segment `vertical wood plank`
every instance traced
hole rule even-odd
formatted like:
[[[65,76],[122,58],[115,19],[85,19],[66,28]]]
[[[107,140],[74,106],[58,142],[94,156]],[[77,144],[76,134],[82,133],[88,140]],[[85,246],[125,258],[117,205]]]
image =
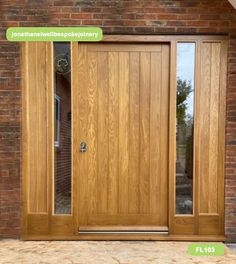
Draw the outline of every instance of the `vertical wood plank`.
[[[161,53],[156,53],[152,52],[151,55],[151,87],[150,96],[151,100],[150,105],[150,213],[154,214],[157,213],[159,214],[159,221],[161,221],[161,216],[160,207],[162,200],[162,181],[164,177],[162,177],[161,164],[161,125],[161,109],[165,102],[162,101],[162,105],[161,102],[162,98],[161,97],[162,73],[162,58]]]
[[[170,233],[174,233],[175,232],[174,227],[174,220],[176,201],[175,197],[176,193],[175,186],[175,178],[176,164],[175,166],[176,160],[176,56],[177,58],[176,49],[176,41],[172,40],[171,42],[170,49],[170,57],[171,61],[170,68],[170,73],[171,79],[170,77],[169,104],[169,149],[169,155],[168,160],[169,164],[168,171],[168,178],[169,182],[168,186],[169,198],[168,206],[169,208],[168,212],[169,216],[169,229]]]
[[[88,110],[87,105],[88,107],[88,97],[87,86],[88,82],[87,78],[88,74],[87,55],[87,46],[84,44],[79,44],[78,51],[78,80],[77,97],[78,99],[76,107],[79,107],[78,112],[77,128],[74,132],[75,136],[77,136],[79,140],[78,144],[83,141],[87,142],[87,138]],[[79,179],[78,184],[79,202],[78,206],[79,218],[78,220],[81,225],[87,225],[87,206],[89,197],[88,196],[88,187],[87,174],[88,162],[87,158],[88,156],[84,153],[79,152],[77,157],[78,161],[78,171]]]
[[[225,130],[226,102],[226,98],[227,76],[227,63],[228,45],[228,41],[226,40],[221,42],[221,56],[220,73],[219,102],[220,100],[219,109],[219,127],[218,150],[219,153],[218,160],[218,212],[220,216],[219,227],[219,234],[224,234],[224,226],[225,222],[224,213],[224,201],[223,197],[225,197],[225,183],[224,179],[225,171]]]
[[[219,113],[219,93],[220,71],[220,43],[212,43],[211,68],[211,75],[210,100],[210,109],[209,116],[210,114],[209,135],[209,186],[208,213],[217,213],[218,209],[217,196],[217,188],[218,166],[217,168],[218,160],[218,133],[219,129],[218,125]]]
[[[51,225],[52,213],[54,206],[54,202],[53,187],[54,159],[54,77],[54,65],[53,54],[54,56],[53,47],[53,42],[49,42],[47,43],[46,44],[46,60],[47,68],[46,77],[47,85],[46,83],[47,89],[47,102],[46,100],[47,108],[47,186],[48,186],[47,190],[48,212],[48,225],[50,229],[50,233],[51,231]]]
[[[209,120],[209,100],[211,84],[211,43],[201,43],[201,76],[202,83],[200,93],[200,104],[201,114],[199,119],[200,139],[200,148],[199,146],[201,160],[200,165],[200,177],[199,179],[201,184],[199,196],[200,202],[200,213],[208,213],[209,208],[207,202],[209,198],[208,192],[209,180]]]
[[[103,214],[107,213],[107,206],[108,200],[107,202],[108,192],[108,158],[109,160],[108,151],[109,147],[108,146],[108,129],[109,125],[108,122],[109,114],[108,112],[109,108],[109,104],[108,100],[109,96],[108,77],[108,52],[100,52],[97,54],[98,58],[98,78],[97,82],[98,88],[98,144],[98,164],[97,191],[98,189],[97,196],[97,212]]]
[[[168,180],[168,146],[169,146],[168,142],[169,128],[168,124],[169,114],[169,88],[170,84],[169,77],[170,79],[169,71],[170,63],[169,46],[162,44],[162,69],[161,98],[161,121],[160,125],[161,129],[161,140],[160,138],[161,144],[161,165],[160,169],[161,173],[159,177],[161,180],[161,200],[159,201],[160,205],[161,224],[166,225],[168,220],[167,217],[167,211],[166,209],[168,205],[167,200],[168,194],[167,190]]]
[[[148,213],[150,208],[149,189],[149,185],[150,177],[149,179],[150,163],[149,159],[150,157],[150,53],[146,52],[141,52],[140,55],[140,159],[140,202],[140,213]]]
[[[98,160],[97,151],[97,125],[98,127],[97,118],[98,102],[97,79],[97,52],[88,52],[88,148],[89,148],[87,153],[88,157],[88,197],[89,195],[88,203],[89,201],[88,210],[88,214],[95,214],[96,210],[96,197],[93,192],[96,190],[97,180],[97,165]]]
[[[29,204],[28,195],[28,186],[27,184],[29,180],[28,177],[28,162],[29,164],[28,153],[29,140],[28,129],[29,124],[28,121],[28,117],[27,113],[28,109],[28,92],[29,88],[28,79],[28,61],[27,57],[28,51],[28,46],[29,42],[24,42],[21,44],[22,60],[22,67],[23,65],[22,72],[23,77],[22,80],[22,99],[21,97],[22,103],[22,149],[22,179],[23,207],[22,221],[23,225],[23,234],[27,234],[28,219],[27,217]]]
[[[195,68],[196,66],[195,75],[195,80],[194,107],[194,142],[193,151],[194,149],[193,158],[194,169],[193,190],[194,195],[193,198],[193,212],[195,217],[194,222],[194,234],[198,234],[199,226],[199,214],[198,216],[200,202],[199,193],[200,187],[199,189],[200,183],[200,136],[199,138],[200,130],[200,124],[199,120],[200,116],[199,117],[200,106],[201,74],[201,43],[200,41],[196,41],[196,59]]]
[[[108,190],[108,213],[111,215],[116,215],[118,212],[118,143],[119,133],[118,129],[119,113],[119,74],[118,76],[119,70],[119,56],[117,52],[109,52],[108,58],[109,68],[109,143],[108,141],[109,147],[109,167]]]
[[[128,141],[129,129],[129,52],[120,52],[119,55],[119,213],[128,213],[128,180],[129,170],[128,172],[129,164],[129,149],[128,145],[129,145]]]
[[[28,98],[28,110],[29,148],[28,159],[30,160],[28,169],[29,173],[28,197],[29,201],[29,212],[36,213],[47,213],[47,128],[45,124],[47,123],[47,91],[46,70],[46,43],[37,42],[28,44],[28,67],[29,75],[28,81],[29,85]],[[36,166],[36,165],[40,159],[40,166]]]
[[[79,140],[77,132],[79,119],[78,96],[78,76],[79,78],[78,71],[78,52],[79,46],[77,42],[71,42],[71,61],[72,65],[71,74],[71,108],[72,106],[71,116],[72,142],[72,179],[72,206],[74,228],[74,232],[77,233],[79,214],[79,192],[78,188],[79,184],[79,174],[78,176],[79,168],[79,164],[78,160],[79,152]]]
[[[37,120],[37,96],[36,92],[37,88],[36,83],[36,74],[37,70],[33,58],[35,58],[34,52],[37,50],[37,44],[29,43],[28,46],[28,65],[30,80],[27,82],[32,84],[29,86],[28,95],[28,106],[29,108],[27,113],[28,117],[28,126],[29,132],[28,136],[29,140],[29,150],[28,154],[29,164],[28,170],[29,175],[28,188],[29,212],[37,212],[38,209],[36,204],[37,200],[36,200],[35,196],[37,196],[37,180],[38,174],[36,170],[36,166],[34,165],[37,161],[37,146],[35,143],[38,139],[38,134],[34,133],[33,129],[38,129],[36,128]]]
[[[129,135],[129,148],[130,152],[129,161],[129,201],[128,199],[129,205],[129,213],[138,213],[139,211],[139,169],[140,155],[139,146],[140,148],[139,139],[139,126],[140,118],[139,114],[140,110],[139,105],[139,100],[140,78],[139,73],[140,65],[140,57],[139,52],[130,52],[130,101],[129,108],[130,114],[129,118],[130,122]]]
[[[38,182],[36,187],[37,191],[37,196],[38,212],[47,212],[47,187],[48,189],[47,182],[47,126],[46,128],[47,120],[47,86],[46,75],[47,77],[46,70],[47,70],[46,63],[46,42],[38,42],[37,45],[37,52],[36,61],[38,61],[37,66],[36,82],[37,82],[38,95],[37,97],[39,105],[38,106],[37,116],[38,120],[37,124],[38,128],[38,142],[37,140],[38,148],[38,158],[41,162],[40,166],[37,166],[38,173]]]

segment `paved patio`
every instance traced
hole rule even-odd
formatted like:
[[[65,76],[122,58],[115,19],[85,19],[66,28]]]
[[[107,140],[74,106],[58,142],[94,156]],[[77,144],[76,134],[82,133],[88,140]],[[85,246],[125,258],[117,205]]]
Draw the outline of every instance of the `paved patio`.
[[[226,247],[229,247],[235,254],[236,256],[236,243],[230,243],[226,245],[228,246]]]
[[[16,240],[2,240],[0,243],[0,263],[9,264],[13,263],[16,264],[20,263],[25,264],[29,263],[32,264],[50,264],[54,263],[61,264],[91,264],[131,264],[158,263],[162,264],[171,263],[175,263],[188,264],[192,263],[197,264],[205,263],[234,264],[236,263],[236,255],[229,248],[225,247],[225,255],[218,257],[196,257],[190,256],[187,252],[189,242],[83,242],[77,241],[47,242],[43,241],[37,242],[33,242],[29,241],[25,242]]]

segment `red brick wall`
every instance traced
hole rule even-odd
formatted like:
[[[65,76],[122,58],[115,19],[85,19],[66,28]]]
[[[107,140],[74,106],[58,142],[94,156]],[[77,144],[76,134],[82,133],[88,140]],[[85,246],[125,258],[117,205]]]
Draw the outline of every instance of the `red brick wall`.
[[[105,33],[136,34],[154,34],[167,33],[171,34],[206,33],[212,34],[221,33],[226,33],[230,35],[230,44],[228,62],[227,115],[226,160],[226,233],[228,239],[236,240],[236,11],[227,0],[118,0],[17,0],[0,0],[0,7],[0,61],[0,236],[10,236],[15,237],[20,234],[20,198],[20,114],[21,110],[20,101],[20,83],[19,44],[5,42],[5,29],[10,26],[67,26],[92,25],[101,26]]]
[[[55,168],[55,190],[57,194],[68,195],[71,191],[71,113],[71,83],[62,75],[57,75],[57,86],[56,93],[60,98],[61,102],[60,125],[60,147],[56,148],[55,157],[55,163],[56,161]],[[70,79],[71,75],[67,78]]]

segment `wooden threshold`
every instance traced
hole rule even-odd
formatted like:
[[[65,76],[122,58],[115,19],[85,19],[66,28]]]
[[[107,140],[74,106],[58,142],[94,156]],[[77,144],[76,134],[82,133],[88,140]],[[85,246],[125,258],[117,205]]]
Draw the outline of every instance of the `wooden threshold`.
[[[147,234],[141,235],[142,234],[136,235],[122,234],[121,236],[120,234],[114,235],[115,234],[109,235],[86,235],[82,234],[84,235],[23,235],[21,238],[22,240],[35,241],[45,240],[52,241],[52,240],[57,241],[67,240],[74,241],[104,241],[108,240],[113,241],[189,241],[220,242],[224,242],[225,240],[225,236],[221,235],[222,236],[216,236],[210,235],[206,236],[198,235],[167,235],[161,234],[145,235]]]
[[[166,226],[80,226],[78,232],[79,235],[85,234],[86,235],[92,234],[95,235],[105,235],[103,234],[110,235],[108,234],[113,235],[111,234],[118,235],[124,234],[127,235],[136,235],[143,234],[141,235],[147,234],[145,235],[156,234],[168,234],[168,227]]]
[[[79,228],[79,232],[168,232],[168,227],[166,226],[80,226]]]

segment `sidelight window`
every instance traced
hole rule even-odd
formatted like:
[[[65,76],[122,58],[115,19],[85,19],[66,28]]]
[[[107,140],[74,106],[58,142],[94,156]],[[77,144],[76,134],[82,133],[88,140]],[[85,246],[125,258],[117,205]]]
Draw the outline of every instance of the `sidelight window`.
[[[71,65],[70,56],[70,43],[54,43],[54,96],[55,100],[54,111],[54,214],[71,214],[71,78],[70,63]]]
[[[195,78],[195,43],[179,43],[177,45],[177,76],[176,85],[177,83],[176,92],[176,214],[193,214],[193,150],[194,126],[194,94],[195,86],[194,88]]]

